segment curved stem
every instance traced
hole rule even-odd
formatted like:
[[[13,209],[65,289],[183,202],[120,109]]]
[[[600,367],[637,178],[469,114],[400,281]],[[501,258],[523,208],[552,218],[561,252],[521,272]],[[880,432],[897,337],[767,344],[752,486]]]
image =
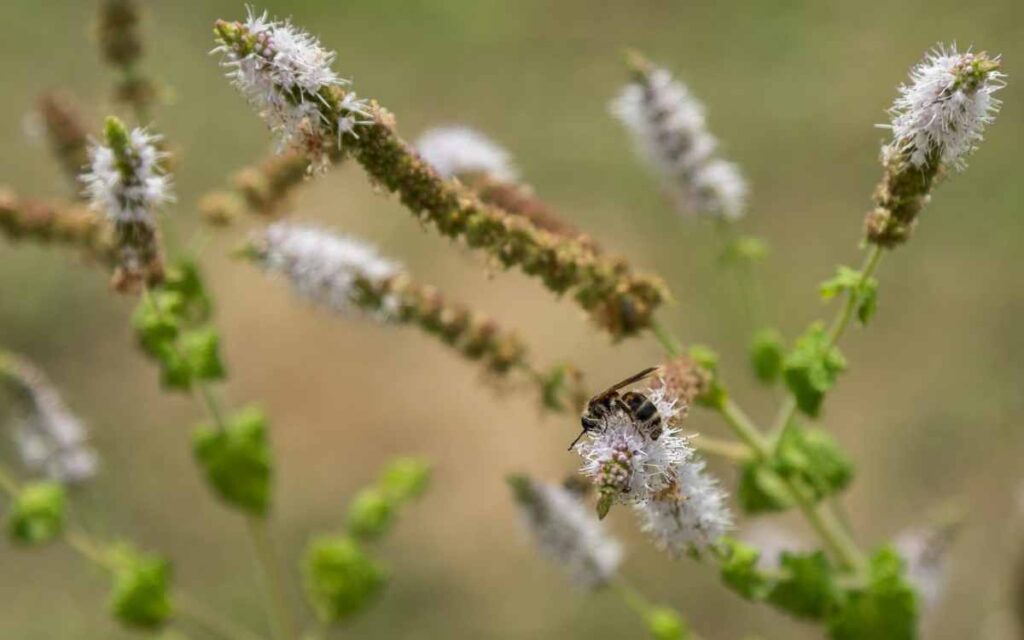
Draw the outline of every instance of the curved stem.
[[[286,594],[283,587],[284,582],[279,567],[273,545],[268,532],[265,520],[254,516],[247,516],[246,521],[250,539],[263,576],[267,595],[272,607],[272,619],[275,630],[275,636],[281,640],[297,640],[299,636],[298,627],[292,617]]]
[[[848,327],[855,311],[857,302],[856,296],[852,290],[847,295],[844,303],[828,328],[828,349],[836,346]],[[795,396],[791,394],[785,400],[772,424],[772,438],[773,446],[777,444],[784,430],[795,416],[797,409],[797,402]],[[884,251],[880,245],[873,244],[867,255],[860,271],[861,276],[854,290],[858,289],[861,285],[869,279],[877,269]]]
[[[721,457],[739,463],[749,461],[751,457],[749,450],[743,443],[734,442],[698,435],[691,440],[692,447],[705,454]]]
[[[650,327],[652,332],[664,349],[670,356],[675,357],[683,354],[683,348],[681,342],[663,325],[656,320],[652,320]]]

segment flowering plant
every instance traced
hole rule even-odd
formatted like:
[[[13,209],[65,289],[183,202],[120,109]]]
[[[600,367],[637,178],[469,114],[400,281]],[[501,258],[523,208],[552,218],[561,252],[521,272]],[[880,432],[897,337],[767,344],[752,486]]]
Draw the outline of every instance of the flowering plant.
[[[229,187],[203,196],[200,208],[210,232],[229,233],[249,214],[261,220],[233,256],[287,282],[305,301],[349,319],[415,327],[481,367],[489,384],[534,393],[542,409],[581,434],[570,446],[577,472],[562,482],[536,479],[542,469],[525,469],[506,478],[528,536],[583,591],[611,590],[636,612],[648,634],[660,640],[714,637],[686,622],[684,608],[654,604],[623,578],[624,548],[603,520],[614,510],[632,511],[655,546],[674,559],[711,564],[736,595],[818,625],[835,640],[915,638],[921,617],[941,598],[943,552],[954,528],[950,522],[916,526],[876,549],[863,549],[840,512],[841,495],[853,483],[853,461],[824,429],[813,424],[848,363],[839,342],[855,320],[866,327],[876,313],[881,259],[909,240],[931,195],[949,173],[963,171],[1001,105],[994,95],[1006,82],[998,56],[940,46],[912,69],[891,110],[890,137],[881,149],[882,176],[865,220],[861,268],[840,266],[819,292],[840,305],[831,323],[814,322],[790,345],[759,317],[749,349],[753,373],[785,398],[770,424],[755,420],[733,397],[715,351],[704,345],[684,345],[656,314],[672,298],[662,278],[642,272],[563,219],[524,182],[509,153],[482,134],[459,125],[429,129],[413,145],[398,135],[395,116],[375,100],[357,97],[352,83],[334,71],[336,54],[298,26],[251,9],[243,20],[215,22],[213,50],[231,83],[267,126],[277,153],[239,173]],[[264,579],[269,627],[275,639],[324,638],[381,598],[392,570],[384,567],[374,546],[391,531],[398,513],[425,494],[433,465],[417,456],[398,456],[352,500],[340,529],[308,540],[301,563],[309,615],[300,614],[290,601],[269,523],[277,501],[270,417],[259,406],[227,407],[218,386],[228,377],[210,291],[196,259],[164,249],[160,215],[174,203],[174,149],[149,118],[160,88],[141,71],[137,8],[132,0],[101,2],[101,42],[106,60],[117,70],[116,96],[130,117],[109,117],[92,140],[68,99],[48,95],[39,108],[59,163],[79,183],[81,199],[45,203],[4,190],[0,203],[0,231],[10,238],[75,247],[112,274],[113,289],[137,302],[131,320],[140,352],[159,368],[163,389],[192,395],[207,417],[193,432],[193,460],[214,496],[243,519]],[[662,362],[618,384],[587,387],[579,368],[567,363],[539,364],[521,335],[415,277],[402,265],[355,236],[284,219],[292,193],[347,160],[358,164],[379,189],[394,194],[423,225],[528,276],[556,295],[567,295],[615,343],[652,336],[665,352]],[[176,587],[169,560],[122,541],[100,540],[70,517],[68,486],[90,480],[101,460],[84,427],[45,375],[24,357],[0,350],[0,382],[11,407],[22,473],[0,466],[7,532],[26,547],[61,540],[111,576],[110,612],[122,625],[144,630],[178,627],[221,638],[250,639],[264,636]],[[764,241],[738,232],[752,201],[742,170],[723,153],[699,101],[671,72],[631,52],[628,82],[609,106],[680,215],[711,220],[727,240],[727,256],[753,296]],[[736,533],[741,519],[793,510],[804,517],[817,539],[777,544]],[[733,437],[717,439],[693,433],[686,419],[699,408],[719,417]],[[735,464],[739,479],[732,490],[707,465],[710,456]]]

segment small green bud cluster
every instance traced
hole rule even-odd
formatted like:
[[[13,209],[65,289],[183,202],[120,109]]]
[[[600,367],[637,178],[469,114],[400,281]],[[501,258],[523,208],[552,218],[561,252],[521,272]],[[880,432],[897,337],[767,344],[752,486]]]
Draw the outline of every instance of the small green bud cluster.
[[[821,322],[816,322],[797,340],[792,350],[786,356],[783,362],[783,379],[794,397],[800,411],[812,418],[819,415],[825,394],[834,386],[838,377],[846,368],[846,361]]]
[[[183,260],[169,269],[163,285],[142,297],[133,317],[139,343],[144,352],[160,364],[161,370],[161,381],[165,388],[181,391],[190,391],[196,382],[220,380],[225,377],[225,368],[219,353],[219,333],[209,324],[212,306],[201,280],[197,265],[189,260]]]
[[[318,536],[308,544],[303,565],[307,597],[320,619],[326,623],[337,623],[345,621],[366,609],[381,593],[388,580],[389,572],[364,549],[364,544],[380,540],[392,527],[398,508],[420,497],[429,485],[431,465],[420,458],[405,457],[393,460],[382,472],[374,484],[361,490],[349,506],[346,520],[347,534]]]
[[[66,516],[66,497],[64,488],[56,482],[38,482],[25,485],[18,490],[6,515],[8,534],[16,543],[31,546],[49,542],[61,534],[64,528]]]
[[[866,575],[854,580],[833,565],[821,550],[805,553],[783,552],[780,557],[778,570],[764,571],[759,564],[759,550],[733,539],[725,539],[719,553],[721,573],[725,584],[747,599],[766,602],[782,611],[801,619],[824,622],[833,640],[860,640],[866,638],[886,640],[912,640],[917,637],[918,604],[914,591],[906,579],[903,562],[895,551],[887,547],[875,552],[868,565]]]
[[[161,557],[140,552],[126,545],[118,545],[109,550],[109,563],[113,580],[109,607],[115,618],[127,627],[145,630],[160,629],[172,616],[172,605],[170,593],[171,565]]]
[[[207,480],[220,498],[233,507],[257,516],[265,516],[271,505],[271,484],[273,469],[273,457],[268,438],[268,420],[262,411],[254,407],[248,407],[227,418],[222,429],[219,425],[206,424],[199,426],[193,434],[193,449],[197,462],[204,472]]]

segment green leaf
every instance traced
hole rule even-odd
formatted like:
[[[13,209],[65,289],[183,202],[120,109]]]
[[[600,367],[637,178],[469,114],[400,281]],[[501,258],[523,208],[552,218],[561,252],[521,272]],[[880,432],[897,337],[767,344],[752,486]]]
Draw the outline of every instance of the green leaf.
[[[773,584],[770,578],[758,570],[757,563],[761,552],[752,546],[730,537],[723,537],[722,542],[722,550],[720,554],[720,570],[724,583],[746,599],[755,600],[761,600],[772,590]]]
[[[391,461],[382,473],[378,482],[379,489],[390,499],[399,502],[407,502],[420,497],[427,489],[430,483],[432,469],[432,465],[424,459],[412,457],[400,457]]]
[[[225,369],[219,354],[219,336],[215,328],[207,327],[207,328],[188,331],[181,336],[180,345],[182,356],[186,360],[192,377],[199,380],[217,380],[225,378]]]
[[[819,413],[826,392],[833,387],[838,376],[846,367],[845,359],[836,347],[830,345],[830,340],[821,323],[815,323],[798,339],[794,348],[786,357],[783,364],[783,371],[785,382],[796,399],[798,408],[804,413],[815,418]]]
[[[212,314],[212,302],[205,289],[198,265],[193,258],[181,258],[168,268],[162,290],[173,293],[180,296],[181,304],[176,313],[177,317],[190,324],[197,325],[208,321]]]
[[[368,488],[359,492],[349,507],[347,518],[347,526],[350,534],[364,541],[373,540],[379,538],[389,531],[394,521],[395,511],[394,502],[378,489],[374,488]]]
[[[835,578],[834,569],[822,550],[807,554],[783,552],[780,559],[781,576],[775,586],[768,595],[767,600],[773,605],[798,617],[815,620],[823,619],[835,608],[841,596]]]
[[[686,640],[691,637],[687,625],[677,612],[670,608],[664,607],[656,607],[646,614],[646,625],[653,640]]]
[[[125,626],[152,630],[161,627],[170,617],[172,610],[169,594],[170,566],[167,561],[159,557],[138,552],[126,547],[121,547],[114,551],[113,574],[114,581],[110,605],[113,615]]]
[[[178,322],[169,314],[161,313],[155,303],[151,304],[143,299],[137,307],[132,317],[132,321],[135,328],[140,347],[149,355],[159,360],[166,348],[174,342],[179,332]]]
[[[784,349],[782,335],[776,330],[767,328],[759,330],[754,336],[749,349],[750,363],[758,379],[763,383],[770,384],[778,380],[781,374],[784,355]]]
[[[223,431],[209,425],[203,425],[196,429],[193,438],[193,447],[196,458],[212,488],[227,503],[249,513],[264,515],[270,507],[272,466],[272,455],[267,436],[267,419],[260,410],[250,407],[240,412],[231,418]]]
[[[51,541],[63,531],[66,514],[66,496],[62,486],[52,482],[40,482],[24,485],[14,499],[7,516],[7,526],[9,534],[15,542],[26,545],[37,545]]]
[[[917,637],[917,600],[913,590],[903,577],[903,562],[892,548],[884,548],[871,557],[867,586],[849,589],[843,604],[828,619],[829,636],[834,640],[912,640]]]
[[[794,503],[785,485],[783,478],[768,464],[759,461],[746,463],[742,468],[737,491],[737,501],[743,511],[749,514],[755,514],[788,510]]]
[[[853,463],[830,435],[821,429],[805,428],[792,423],[783,433],[778,446],[774,468],[785,477],[793,479],[809,490],[811,496],[817,501],[840,492],[847,488],[852,481],[854,474]]]
[[[353,539],[345,536],[331,537],[325,536],[313,540],[307,547],[304,564],[305,585],[307,597],[321,620],[325,622],[341,622],[363,611],[379,594],[388,579],[385,570],[367,556]]]
[[[862,325],[867,325],[874,313],[877,305],[877,299],[878,281],[872,277],[862,280],[862,272],[844,266],[839,266],[834,277],[823,282],[820,287],[821,298],[828,301],[842,293],[853,296],[856,314]]]

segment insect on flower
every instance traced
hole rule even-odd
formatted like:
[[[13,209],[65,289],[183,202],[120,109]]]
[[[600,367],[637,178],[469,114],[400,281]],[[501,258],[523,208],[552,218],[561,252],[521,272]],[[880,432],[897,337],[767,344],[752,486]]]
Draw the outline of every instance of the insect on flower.
[[[581,417],[582,431],[569,447],[570,451],[586,433],[600,432],[608,417],[615,413],[622,413],[631,418],[640,433],[649,436],[651,440],[657,440],[663,430],[662,419],[655,404],[642,392],[630,390],[620,395],[619,390],[644,379],[658,371],[660,367],[650,367],[619,382],[590,399]]]

